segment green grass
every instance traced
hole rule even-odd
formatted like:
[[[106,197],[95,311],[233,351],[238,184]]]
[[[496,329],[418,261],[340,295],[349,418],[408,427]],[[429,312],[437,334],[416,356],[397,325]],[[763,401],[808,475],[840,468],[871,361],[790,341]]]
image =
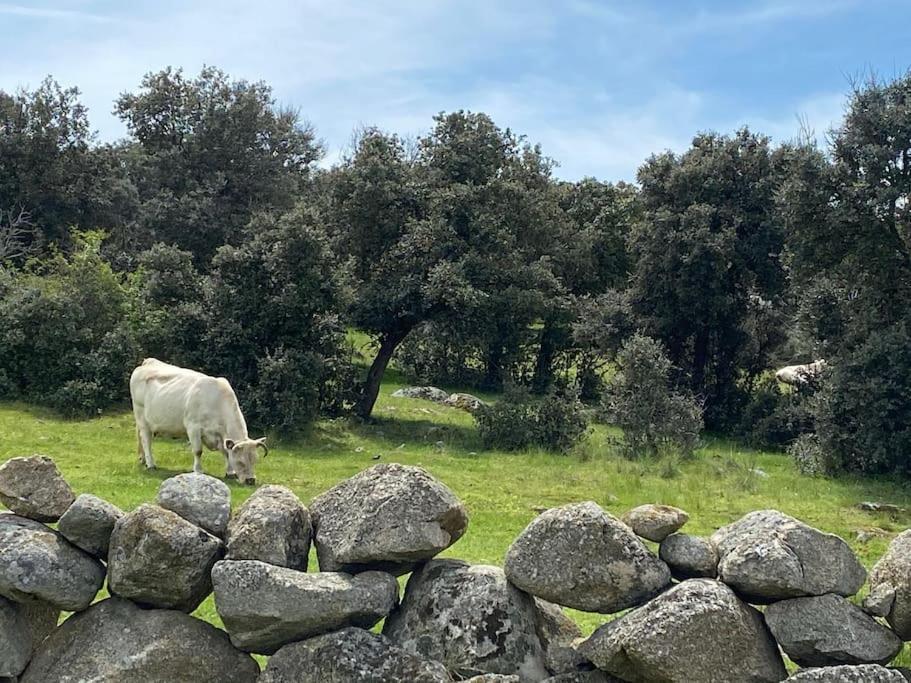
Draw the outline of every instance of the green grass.
[[[632,462],[615,455],[610,443],[617,434],[603,426],[595,427],[585,445],[575,455],[561,456],[535,451],[513,454],[482,450],[469,414],[420,400],[394,399],[389,395],[402,384],[400,378],[392,372],[382,387],[374,424],[361,425],[342,420],[319,422],[305,439],[272,443],[269,457],[257,466],[258,483],[278,483],[292,488],[305,503],[343,479],[378,462],[396,462],[424,467],[453,489],[469,508],[470,522],[466,535],[442,555],[501,566],[508,546],[540,509],[577,501],[594,500],[617,516],[635,505],[654,501],[687,509],[691,518],[684,531],[704,535],[754,509],[776,508],[821,529],[845,537],[868,568],[882,555],[890,539],[876,539],[861,545],[854,540],[858,529],[875,526],[892,533],[908,528],[911,517],[862,512],[854,506],[862,500],[878,500],[911,509],[911,491],[899,481],[846,478],[836,480],[800,476],[785,454],[753,451],[721,439],[712,439],[690,461]],[[137,460],[132,414],[119,412],[84,421],[64,421],[47,412],[24,404],[0,404],[0,459],[36,453],[52,456],[77,493],[92,492],[128,510],[153,499],[162,479],[191,469],[192,457],[183,442],[157,439],[153,445],[159,470],[148,473]],[[571,612],[587,633],[608,619],[601,615]],[[216,476],[224,475],[222,455],[208,452],[204,457],[205,471]],[[196,612],[199,617],[219,624],[211,597]],[[253,489],[230,483],[235,508]]]

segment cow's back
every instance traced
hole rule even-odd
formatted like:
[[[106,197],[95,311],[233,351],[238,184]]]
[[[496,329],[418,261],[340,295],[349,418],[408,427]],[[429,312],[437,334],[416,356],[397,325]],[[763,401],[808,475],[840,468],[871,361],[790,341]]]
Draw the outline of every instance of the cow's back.
[[[132,372],[130,382],[131,397],[136,415],[144,420],[152,430],[158,433],[179,435],[184,433],[188,409],[194,401],[194,397],[200,390],[199,385],[215,379],[195,371],[178,367],[153,359],[148,359]]]

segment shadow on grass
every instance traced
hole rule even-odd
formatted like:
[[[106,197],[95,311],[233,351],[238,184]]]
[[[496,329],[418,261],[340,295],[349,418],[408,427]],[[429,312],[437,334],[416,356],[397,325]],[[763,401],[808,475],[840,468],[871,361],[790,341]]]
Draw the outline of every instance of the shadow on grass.
[[[441,441],[448,446],[477,451],[481,449],[481,444],[474,426],[442,423],[426,419],[411,419],[376,417],[369,423],[350,423],[350,429],[358,437],[380,440],[393,448],[401,444],[421,446],[431,445]]]

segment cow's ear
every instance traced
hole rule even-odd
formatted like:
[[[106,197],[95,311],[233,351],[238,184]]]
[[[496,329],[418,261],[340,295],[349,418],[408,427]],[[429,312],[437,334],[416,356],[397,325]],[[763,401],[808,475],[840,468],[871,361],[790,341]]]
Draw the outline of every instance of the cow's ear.
[[[235,445],[234,441],[230,439],[225,439],[224,444],[225,448],[229,450],[233,449]]]

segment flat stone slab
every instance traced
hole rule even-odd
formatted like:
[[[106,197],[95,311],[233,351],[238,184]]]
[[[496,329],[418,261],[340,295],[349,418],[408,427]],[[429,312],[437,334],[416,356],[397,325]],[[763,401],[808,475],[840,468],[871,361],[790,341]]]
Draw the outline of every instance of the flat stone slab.
[[[9,510],[18,515],[41,522],[57,522],[76,498],[74,493],[61,474],[53,460],[47,456],[35,455],[33,456],[11,458],[0,466],[0,500]]]

